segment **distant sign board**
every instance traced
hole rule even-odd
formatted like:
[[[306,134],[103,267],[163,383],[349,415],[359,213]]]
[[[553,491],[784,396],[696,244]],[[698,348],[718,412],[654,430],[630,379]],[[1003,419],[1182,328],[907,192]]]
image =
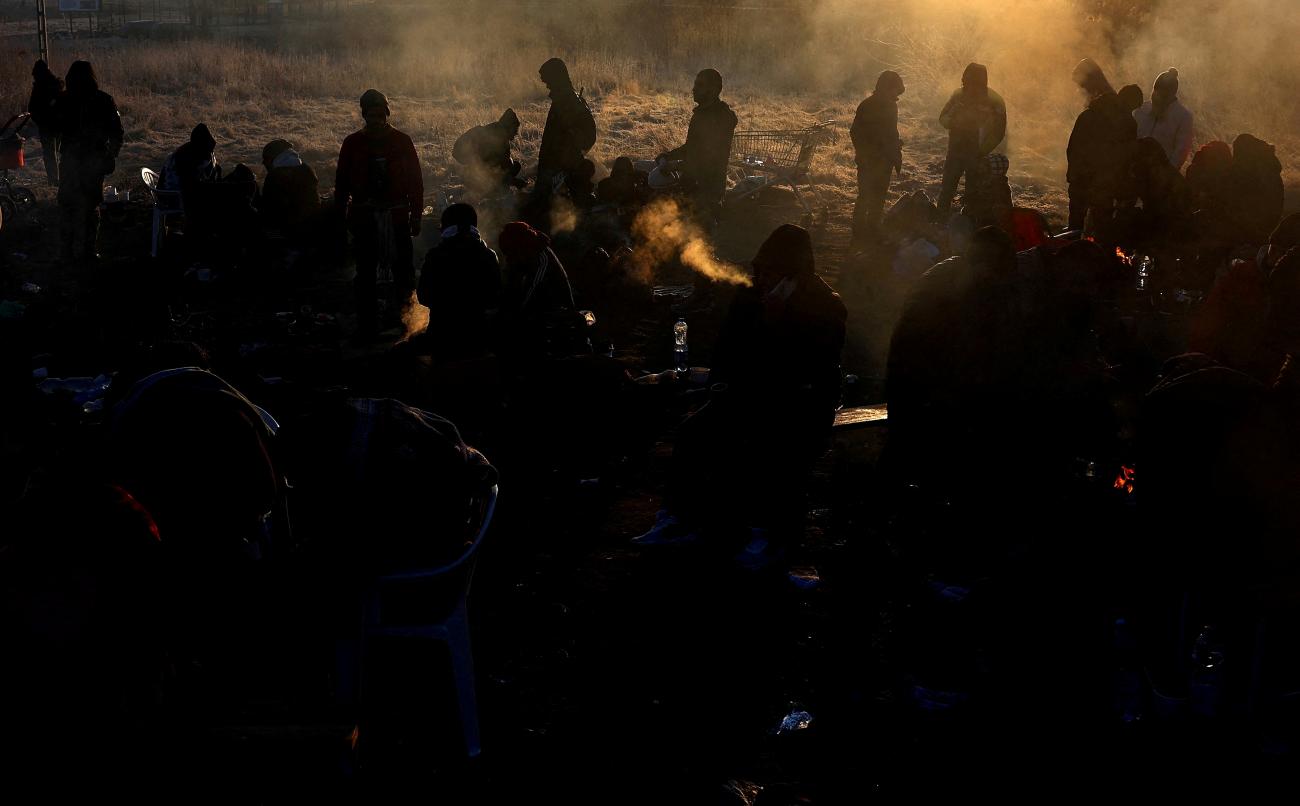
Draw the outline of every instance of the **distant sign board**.
[[[93,12],[97,12],[101,10],[101,0],[58,0],[58,9],[60,13]]]

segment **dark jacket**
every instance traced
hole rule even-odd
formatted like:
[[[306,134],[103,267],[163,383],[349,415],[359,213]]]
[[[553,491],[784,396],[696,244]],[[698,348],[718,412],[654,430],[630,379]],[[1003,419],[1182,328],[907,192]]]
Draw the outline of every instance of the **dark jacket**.
[[[66,157],[71,157],[79,164],[94,168],[100,174],[113,173],[116,158],[121,148],[124,136],[120,115],[112,96],[100,90],[80,93],[66,93],[59,97],[52,108],[49,122],[60,139],[60,152]]]
[[[1263,244],[1281,218],[1284,204],[1284,187],[1281,175],[1281,164],[1275,154],[1274,146],[1249,134],[1241,134],[1233,142],[1233,161],[1228,180],[1229,208],[1233,213],[1237,240],[1242,243]]]
[[[64,81],[47,69],[42,74],[34,74],[33,84],[28,106],[28,111],[31,115],[31,121],[42,129],[50,123],[54,104],[63,91],[64,87]]]
[[[881,93],[873,93],[859,104],[850,132],[855,152],[855,162],[860,167],[883,164],[893,167],[901,166],[901,148],[898,127],[898,116],[897,101]]]
[[[301,160],[295,152],[289,151],[279,156],[268,172],[262,188],[259,210],[264,228],[277,230],[287,236],[299,236],[301,228],[320,211],[319,181],[315,171]]]
[[[538,153],[538,176],[552,176],[557,173],[575,170],[583,159],[585,151],[589,148],[593,123],[587,104],[569,87],[552,91],[550,95],[552,102],[546,121]]]
[[[726,176],[731,147],[732,136],[737,124],[737,118],[726,102],[716,99],[696,107],[689,124],[686,142],[666,155],[670,160],[684,160],[684,174],[695,182],[702,195],[721,198],[726,188]]]
[[[461,232],[458,227],[456,234],[446,236],[426,254],[417,292],[419,302],[429,308],[429,321],[427,332],[434,338],[436,351],[442,356],[449,350],[468,355],[487,346],[489,316],[500,304],[502,285],[500,266],[496,253],[487,246],[476,230]]]
[[[463,134],[456,142],[453,148],[453,155],[457,162],[464,165],[480,167],[491,172],[502,180],[515,176],[519,171],[519,164],[511,156],[511,137],[505,126],[498,122],[485,125],[476,126]]]
[[[423,181],[418,155],[409,136],[390,126],[375,132],[364,129],[348,136],[342,144],[337,165],[335,188],[335,203],[341,206],[390,209],[395,222],[407,217],[417,221],[423,210]]]
[[[1114,197],[1120,191],[1127,168],[1126,159],[1132,155],[1135,135],[1135,125],[1132,117],[1122,106],[1115,92],[1107,91],[1094,98],[1077,118],[1067,146],[1067,182],[1097,189]]]
[[[943,108],[939,117],[941,125],[949,131],[949,153],[983,156],[991,152],[1005,137],[1007,121],[1005,103],[999,95],[990,89],[981,91],[964,88],[955,91]]]

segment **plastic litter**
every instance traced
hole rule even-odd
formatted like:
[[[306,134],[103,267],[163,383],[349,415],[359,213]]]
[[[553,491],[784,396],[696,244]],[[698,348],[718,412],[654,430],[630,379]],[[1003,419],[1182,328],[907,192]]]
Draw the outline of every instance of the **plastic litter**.
[[[41,293],[42,289],[40,285],[30,282],[25,282],[21,287],[23,292],[35,295]]]
[[[777,735],[805,730],[810,727],[813,717],[810,713],[804,710],[793,710],[783,718],[775,732]]]
[[[802,590],[811,590],[820,586],[821,582],[820,576],[816,568],[811,566],[805,566],[792,568],[788,574],[789,580],[798,588]]]

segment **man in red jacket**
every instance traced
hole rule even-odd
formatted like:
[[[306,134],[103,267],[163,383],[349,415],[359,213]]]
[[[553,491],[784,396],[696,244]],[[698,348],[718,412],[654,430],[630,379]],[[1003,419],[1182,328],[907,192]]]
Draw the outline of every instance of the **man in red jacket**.
[[[356,263],[355,291],[357,312],[357,336],[373,336],[377,330],[376,284],[378,275],[391,272],[394,295],[401,306],[407,305],[414,285],[412,237],[418,236],[423,205],[423,182],[418,156],[410,137],[389,125],[390,108],[386,96],[372,88],[361,95],[360,104],[365,126],[345,139],[339,154],[335,186],[335,202],[344,210],[353,239]]]

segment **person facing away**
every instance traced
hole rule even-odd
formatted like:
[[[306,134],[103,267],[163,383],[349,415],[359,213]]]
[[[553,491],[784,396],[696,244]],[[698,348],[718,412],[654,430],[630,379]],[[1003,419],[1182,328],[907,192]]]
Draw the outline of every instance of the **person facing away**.
[[[1172,166],[1181,171],[1192,151],[1194,134],[1192,113],[1184,107],[1178,99],[1179,79],[1177,70],[1171,67],[1156,78],[1150,100],[1132,113],[1137,123],[1137,137],[1142,138],[1152,138],[1162,146]]]
[[[647,200],[649,192],[646,172],[637,170],[633,162],[629,157],[623,156],[615,159],[609,176],[598,182],[596,194],[598,202],[623,207],[637,207]]]
[[[1227,180],[1228,205],[1233,221],[1233,233],[1237,243],[1262,244],[1281,218],[1284,206],[1284,186],[1281,176],[1281,164],[1276,155],[1274,146],[1248,133],[1243,133],[1234,139],[1232,146],[1233,157]]]
[[[506,187],[523,187],[525,182],[518,177],[522,165],[511,156],[512,144],[520,129],[520,121],[514,110],[508,108],[497,121],[472,128],[460,136],[453,147],[453,156],[459,164],[467,167],[467,181],[482,193],[494,192]]]
[[[878,78],[874,92],[859,104],[850,132],[855,154],[858,178],[858,195],[855,203],[852,226],[854,242],[860,244],[870,231],[874,232],[879,228],[892,172],[901,174],[902,161],[898,122],[897,100],[906,91],[901,77],[894,71],[883,71]]]
[[[945,213],[950,208],[960,180],[976,167],[978,160],[992,152],[1004,139],[1006,131],[1006,108],[1002,98],[988,87],[988,75],[986,66],[971,62],[963,72],[961,88],[954,92],[940,113],[939,122],[950,133],[942,187],[938,203],[939,213]]]
[[[732,138],[738,119],[726,102],[719,97],[723,87],[722,75],[716,70],[709,68],[698,72],[693,87],[693,99],[696,105],[691,118],[685,143],[661,156],[661,160],[682,161],[683,179],[691,185],[696,212],[709,227],[715,226],[721,215],[721,203],[726,190],[726,176]]]
[[[477,228],[477,213],[471,205],[460,203],[448,206],[441,216],[441,241],[425,255],[417,293],[419,302],[429,308],[429,321],[425,334],[439,360],[483,354],[490,350],[489,330],[499,305],[502,287],[500,264],[496,253],[487,246]]]
[[[498,242],[504,264],[500,311],[502,323],[500,331],[502,353],[511,361],[522,365],[533,359],[572,355],[585,336],[578,324],[582,317],[577,314],[572,287],[564,267],[550,245],[550,237],[524,222],[509,222],[501,231]]]
[[[963,195],[963,214],[970,218],[974,227],[994,226],[1011,235],[1013,226],[1013,206],[1012,193],[1007,177],[1009,161],[1006,155],[996,152],[987,155],[978,169],[968,179],[968,188]]]
[[[357,335],[362,338],[371,337],[377,332],[378,309],[376,295],[378,270],[387,267],[391,272],[398,304],[405,305],[413,288],[413,256],[411,238],[419,234],[424,190],[419,158],[410,137],[389,124],[390,108],[386,95],[372,88],[361,95],[360,104],[365,126],[344,140],[338,158],[335,186],[335,203],[344,211],[353,239],[356,263],[355,292],[357,316]]]
[[[95,260],[104,177],[112,173],[124,138],[120,115],[112,96],[100,90],[93,67],[88,61],[76,61],[70,67],[65,79],[66,91],[53,105],[50,118],[54,133],[60,140],[60,180],[58,198],[61,215],[61,258],[70,261],[74,256],[74,245],[79,246],[83,259]]]
[[[32,70],[33,83],[28,105],[28,111],[31,116],[31,122],[37,126],[42,148],[42,154],[48,180],[52,186],[57,186],[59,181],[58,160],[58,138],[53,131],[52,122],[53,106],[64,90],[64,81],[52,72],[44,60],[36,60]]]
[[[192,131],[189,140],[176,149],[164,162],[161,183],[163,190],[180,192],[183,206],[190,207],[197,201],[199,183],[220,181],[222,174],[222,169],[215,154],[216,141],[206,124],[198,123]]]
[[[545,62],[539,70],[539,76],[548,88],[551,101],[538,152],[537,192],[548,193],[556,175],[576,170],[596,139],[594,118],[585,101],[575,92],[566,64],[556,57]]]
[[[262,163],[266,173],[260,198],[258,210],[264,230],[276,232],[287,238],[296,239],[306,234],[305,230],[320,211],[319,182],[316,172],[303,161],[290,142],[278,138],[267,144],[262,151]]]
[[[1106,225],[1113,217],[1116,201],[1125,191],[1124,177],[1133,148],[1129,139],[1133,133],[1131,119],[1099,66],[1089,59],[1084,59],[1074,69],[1073,78],[1088,99],[1087,107],[1078,115],[1067,146],[1067,180],[1069,187],[1069,228],[1095,230]]]

